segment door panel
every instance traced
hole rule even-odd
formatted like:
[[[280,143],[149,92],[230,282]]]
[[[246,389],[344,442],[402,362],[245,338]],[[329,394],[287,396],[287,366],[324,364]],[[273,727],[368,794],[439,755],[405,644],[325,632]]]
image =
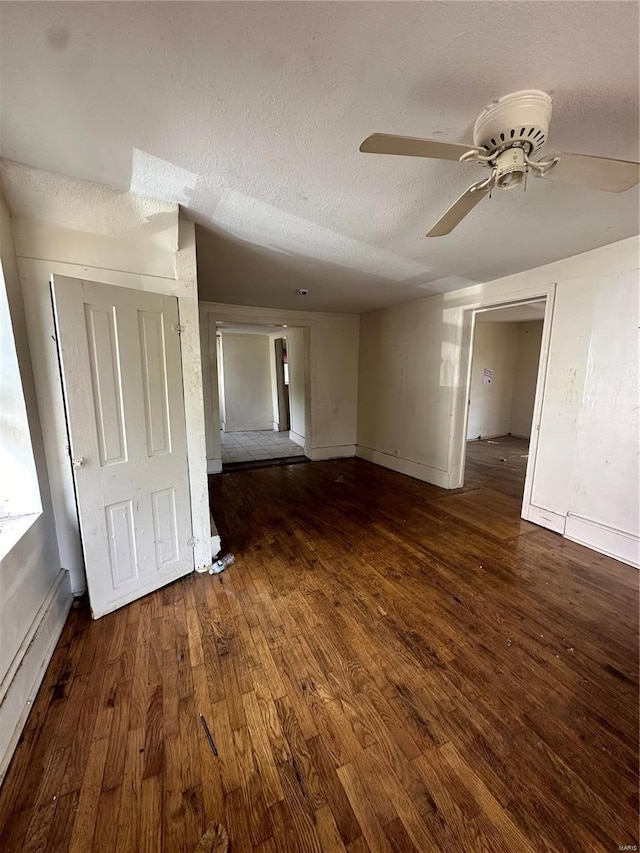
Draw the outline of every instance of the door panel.
[[[56,276],[52,283],[63,381],[89,595],[94,616],[100,616],[163,585],[193,569],[193,555],[177,298]]]
[[[126,461],[126,442],[124,416],[122,400],[120,357],[116,327],[115,309],[104,306],[100,306],[85,304],[85,316],[95,414],[98,433],[100,461],[101,465],[114,464]]]
[[[169,426],[170,420],[167,381],[166,356],[162,315],[156,312],[138,311],[138,317],[142,363],[142,372],[145,408],[145,419],[147,442],[147,451],[149,456],[171,452],[171,447]]]

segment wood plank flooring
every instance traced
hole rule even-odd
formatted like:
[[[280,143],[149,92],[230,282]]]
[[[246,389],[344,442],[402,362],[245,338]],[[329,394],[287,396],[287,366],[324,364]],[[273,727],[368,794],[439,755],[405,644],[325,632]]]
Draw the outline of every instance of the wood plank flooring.
[[[466,489],[453,494],[359,460],[314,463],[212,476],[212,508],[227,548],[236,554],[236,563],[221,576],[193,575],[92,624],[85,609],[71,612],[0,793],[0,850],[10,851],[161,851],[191,853],[211,822],[225,826],[232,851],[386,851],[610,851],[638,843],[638,572],[518,519],[518,499],[497,461],[491,478],[486,458],[481,480],[468,463]],[[198,715],[206,718],[219,755],[213,754]]]

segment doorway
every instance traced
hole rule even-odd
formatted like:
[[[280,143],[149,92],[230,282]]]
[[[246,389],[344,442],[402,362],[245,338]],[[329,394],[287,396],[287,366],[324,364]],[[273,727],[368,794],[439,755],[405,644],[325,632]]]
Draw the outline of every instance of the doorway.
[[[548,299],[541,298],[519,303],[477,309],[473,310],[462,454],[462,483],[467,487],[492,489],[522,503],[522,517],[528,518],[537,443],[537,427],[540,416],[550,329],[550,323],[547,315]]]
[[[239,324],[218,322],[216,326],[216,350],[220,423],[222,471],[230,471],[273,464],[285,464],[306,461],[304,450],[306,429],[305,419],[306,407],[305,399],[304,340],[303,329],[286,325]]]
[[[466,485],[487,486],[522,500],[529,450],[546,302],[542,301],[478,312],[475,319],[467,418],[465,480]]]

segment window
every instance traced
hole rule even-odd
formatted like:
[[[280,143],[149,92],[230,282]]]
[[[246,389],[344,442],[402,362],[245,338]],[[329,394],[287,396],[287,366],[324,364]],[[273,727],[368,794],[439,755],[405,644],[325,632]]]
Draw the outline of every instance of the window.
[[[42,508],[21,377],[18,361],[4,275],[0,264],[0,479],[0,534],[8,534],[7,523],[41,512]],[[0,535],[0,554],[5,553],[10,535]]]

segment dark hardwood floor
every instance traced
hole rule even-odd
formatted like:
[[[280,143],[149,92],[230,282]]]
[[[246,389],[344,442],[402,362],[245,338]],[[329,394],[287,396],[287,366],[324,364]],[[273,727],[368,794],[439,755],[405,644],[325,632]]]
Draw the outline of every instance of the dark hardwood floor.
[[[470,458],[465,489],[454,494],[355,459],[222,474],[211,478],[213,510],[227,548],[236,554],[236,563],[220,576],[193,575],[92,624],[85,610],[72,611],[0,793],[1,851],[192,851],[209,823],[225,826],[232,851],[418,851],[610,851],[638,843],[638,572],[519,519],[519,502],[507,464]],[[219,755],[213,754],[198,715],[206,718]]]
[[[507,435],[490,439],[476,440],[466,443],[465,488],[478,488],[487,487],[522,501],[525,477],[529,451],[529,440]]]

